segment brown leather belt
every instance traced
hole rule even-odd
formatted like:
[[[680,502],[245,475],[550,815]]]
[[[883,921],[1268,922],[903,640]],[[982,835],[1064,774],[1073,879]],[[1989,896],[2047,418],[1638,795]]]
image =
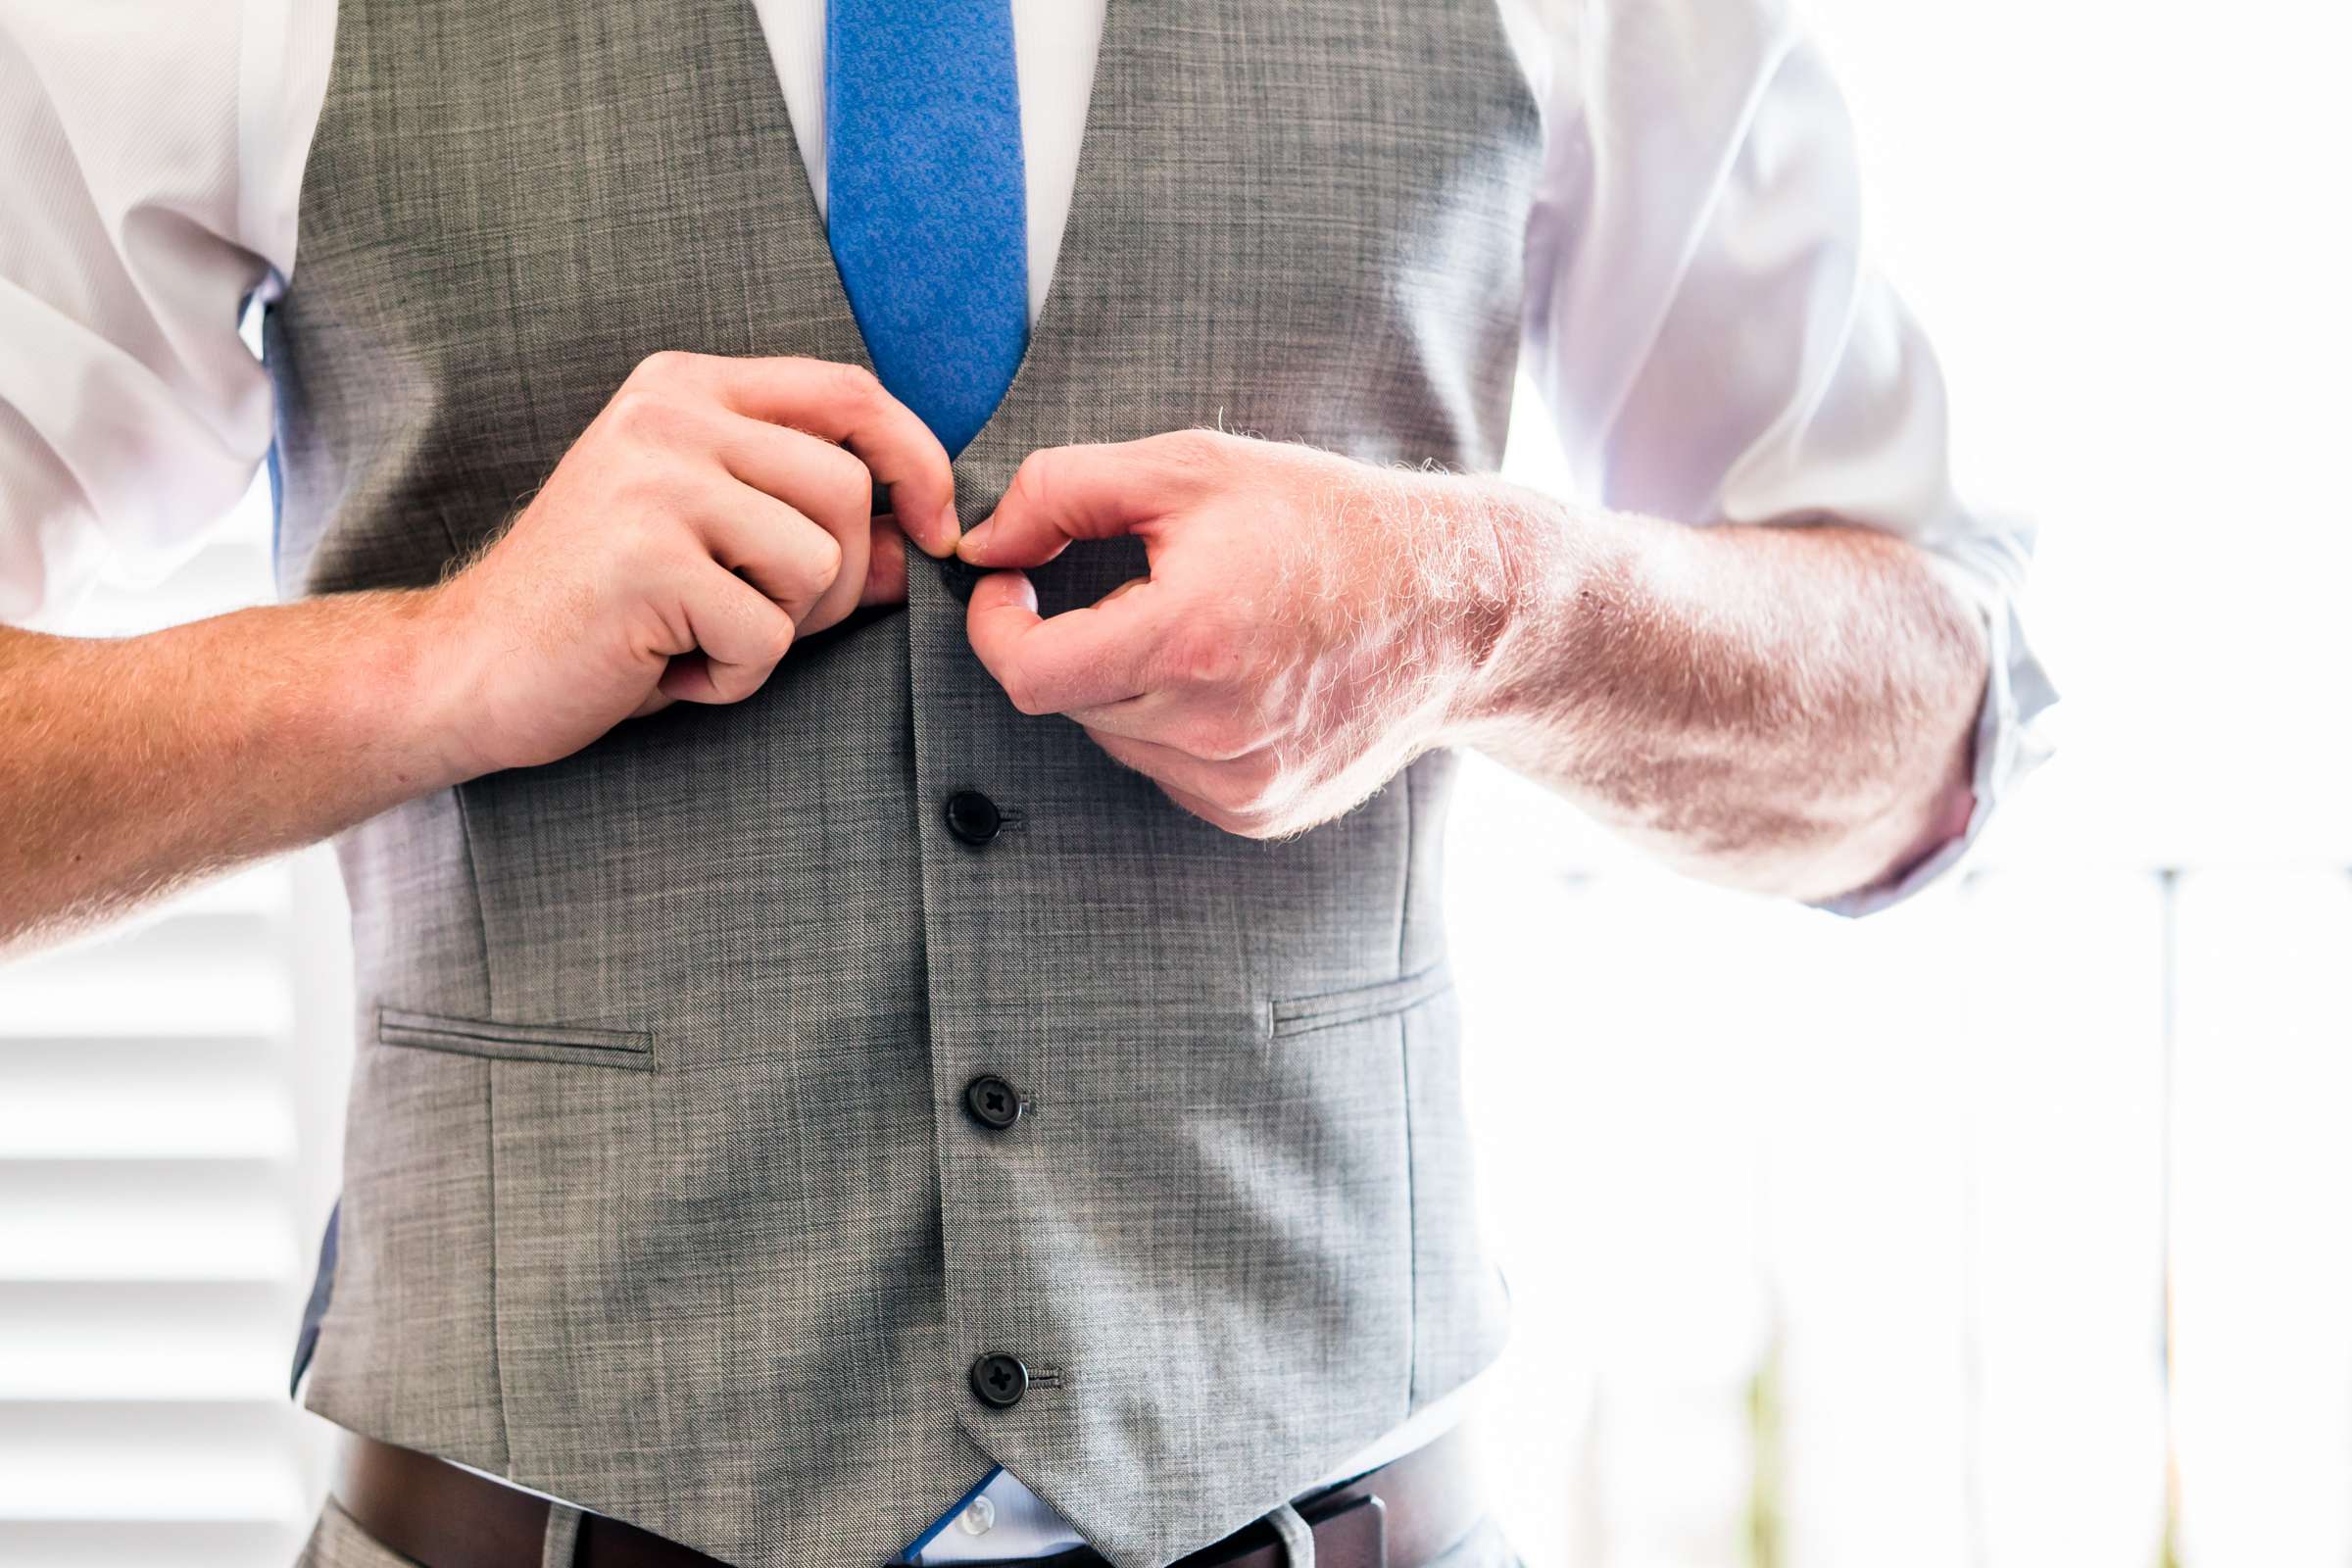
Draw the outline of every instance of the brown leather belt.
[[[423,1568],[540,1568],[550,1509],[546,1500],[424,1454],[346,1433],[332,1496],[368,1537]],[[1483,1515],[1468,1438],[1457,1430],[1378,1470],[1298,1501],[1298,1512],[1313,1531],[1317,1568],[1424,1568],[1474,1530]],[[725,1568],[714,1559],[616,1520],[588,1514],[580,1522],[574,1568]],[[1174,1568],[1286,1568],[1280,1539],[1260,1520],[1182,1560]],[[1057,1568],[1105,1568],[1101,1555],[1081,1546],[1033,1563]]]

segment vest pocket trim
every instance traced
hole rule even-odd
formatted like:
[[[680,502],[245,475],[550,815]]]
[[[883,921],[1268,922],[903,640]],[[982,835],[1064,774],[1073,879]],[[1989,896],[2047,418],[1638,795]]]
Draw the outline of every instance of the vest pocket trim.
[[[1455,983],[1448,964],[1442,960],[1406,976],[1314,996],[1274,1000],[1269,1006],[1269,1033],[1279,1038],[1368,1021],[1409,1009],[1447,992]]]
[[[377,1040],[383,1045],[498,1059],[535,1061],[646,1071],[656,1069],[653,1034],[570,1026],[522,1025],[445,1016],[381,1006],[377,1010]]]

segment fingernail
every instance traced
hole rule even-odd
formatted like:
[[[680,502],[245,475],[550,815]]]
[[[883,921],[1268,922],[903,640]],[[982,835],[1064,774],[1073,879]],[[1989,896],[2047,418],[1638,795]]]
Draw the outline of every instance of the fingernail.
[[[939,534],[948,541],[948,549],[952,554],[956,547],[960,532],[958,513],[952,499],[944,508],[940,519]]]

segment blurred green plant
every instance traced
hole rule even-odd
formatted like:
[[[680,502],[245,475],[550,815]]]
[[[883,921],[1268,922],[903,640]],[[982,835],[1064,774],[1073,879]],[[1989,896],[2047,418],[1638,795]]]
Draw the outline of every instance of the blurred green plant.
[[[1784,1427],[1782,1405],[1782,1336],[1776,1326],[1746,1386],[1746,1407],[1752,1459],[1745,1528],[1748,1568],[1783,1568],[1787,1561],[1783,1508],[1784,1482],[1783,1459]]]

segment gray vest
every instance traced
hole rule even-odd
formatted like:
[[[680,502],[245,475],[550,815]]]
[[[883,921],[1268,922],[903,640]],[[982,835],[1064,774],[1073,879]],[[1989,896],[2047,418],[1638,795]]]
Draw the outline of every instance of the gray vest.
[[[748,1568],[880,1562],[1001,1461],[1124,1568],[1160,1564],[1263,1513],[1491,1361],[1504,1331],[1504,1290],[1477,1243],[1438,893],[1449,759],[1428,757],[1345,819],[1286,844],[1223,836],[1107,760],[1067,720],[1019,715],[969,655],[960,603],[918,562],[906,607],[797,646],[756,700],[627,723],[570,760],[415,800],[343,837],[361,1006],[339,1253],[306,1398],[330,1420],[617,1515]],[[639,359],[660,348],[864,361],[750,0],[343,0],[331,82],[303,188],[298,274],[266,330],[279,400],[280,572],[288,594],[428,583],[523,501]],[[1501,454],[1519,316],[1520,244],[1539,148],[1537,115],[1489,0],[1112,0],[1073,205],[1050,299],[1004,405],[956,465],[965,521],[985,515],[1028,451],[1211,424],[1388,462],[1492,468]],[[1049,610],[1089,601],[1144,567],[1125,544],[1076,548],[1038,577]],[[975,1396],[968,1369],[995,1352],[1026,1363],[1027,1395],[1002,1409]],[[942,803],[981,790],[1010,818],[985,847],[953,835]],[[965,1085],[985,1073],[1013,1085],[1027,1110],[1004,1131],[967,1113]]]

